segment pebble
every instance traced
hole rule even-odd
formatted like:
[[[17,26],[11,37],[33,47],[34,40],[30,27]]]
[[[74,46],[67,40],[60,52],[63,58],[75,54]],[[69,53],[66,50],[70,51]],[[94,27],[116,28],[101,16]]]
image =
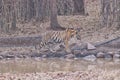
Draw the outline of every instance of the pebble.
[[[85,56],[83,59],[90,61],[95,61],[97,59],[95,55],[87,55],[89,56]]]

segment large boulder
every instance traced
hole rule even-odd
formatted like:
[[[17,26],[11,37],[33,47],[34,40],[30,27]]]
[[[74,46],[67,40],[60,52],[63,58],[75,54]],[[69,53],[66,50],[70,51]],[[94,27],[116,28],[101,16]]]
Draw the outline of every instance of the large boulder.
[[[90,43],[87,43],[87,49],[90,50],[95,50],[97,48],[95,46]]]

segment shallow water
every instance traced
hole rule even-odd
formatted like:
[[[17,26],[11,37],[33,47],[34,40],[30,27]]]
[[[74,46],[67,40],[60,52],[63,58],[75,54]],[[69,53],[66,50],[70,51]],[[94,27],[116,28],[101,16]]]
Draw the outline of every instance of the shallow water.
[[[89,61],[82,59],[78,59],[74,60],[70,59],[21,59],[23,60],[19,59],[14,59],[16,60],[1,60],[0,63],[0,73],[27,73],[42,72],[49,72],[64,71],[84,71],[94,69],[96,69],[109,70],[107,71],[112,70],[120,70],[120,59],[112,60],[98,59],[94,61]]]

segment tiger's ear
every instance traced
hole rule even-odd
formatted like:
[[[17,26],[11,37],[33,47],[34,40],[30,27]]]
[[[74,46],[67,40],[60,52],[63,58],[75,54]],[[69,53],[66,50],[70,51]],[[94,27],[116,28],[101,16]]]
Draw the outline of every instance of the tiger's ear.
[[[67,33],[69,30],[69,28],[66,28]]]
[[[71,28],[67,28],[66,31],[71,31],[73,29]]]

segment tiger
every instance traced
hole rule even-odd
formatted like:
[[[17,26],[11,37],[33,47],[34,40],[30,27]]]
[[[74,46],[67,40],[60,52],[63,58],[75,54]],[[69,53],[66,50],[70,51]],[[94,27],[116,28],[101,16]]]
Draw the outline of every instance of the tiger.
[[[46,32],[42,34],[41,33],[42,39],[39,44],[35,45],[35,49],[39,50],[38,49],[40,50],[41,48],[46,46],[50,44],[49,43],[55,44],[53,43],[59,43],[59,44],[63,42],[65,46],[65,50],[68,52],[70,49],[68,47],[68,42],[71,38],[76,37],[77,39],[78,33],[80,30],[79,29],[69,28],[64,29],[66,30],[59,31],[55,31],[51,30]]]

